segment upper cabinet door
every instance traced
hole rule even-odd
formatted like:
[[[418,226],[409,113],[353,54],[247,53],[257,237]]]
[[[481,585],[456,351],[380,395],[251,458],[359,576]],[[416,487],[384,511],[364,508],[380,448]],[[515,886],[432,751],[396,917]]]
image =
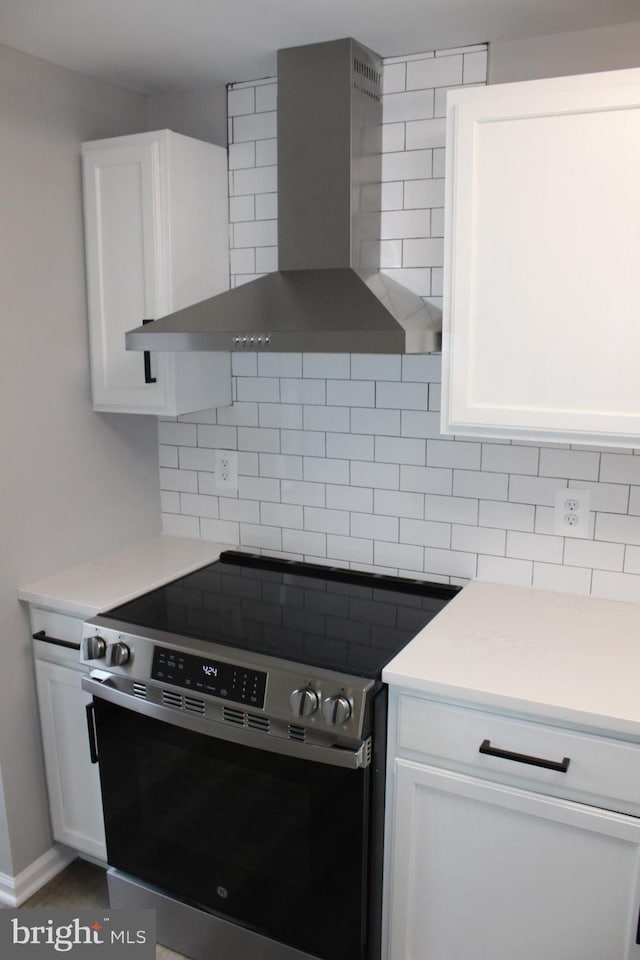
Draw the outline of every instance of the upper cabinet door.
[[[581,76],[456,90],[449,94],[447,128],[447,171],[442,423],[443,433],[640,447],[640,68]]]
[[[228,288],[228,234],[226,150],[166,131],[161,131],[83,144],[84,203],[91,366],[94,409],[101,411],[147,413],[173,416],[230,403],[230,362],[227,354],[198,353],[186,354],[152,353],[146,357],[139,351],[125,351],[125,331]]]

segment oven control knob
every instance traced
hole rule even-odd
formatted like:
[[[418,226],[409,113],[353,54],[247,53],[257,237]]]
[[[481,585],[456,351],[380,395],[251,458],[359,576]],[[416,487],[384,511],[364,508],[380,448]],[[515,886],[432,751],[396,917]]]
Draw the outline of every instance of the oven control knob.
[[[304,717],[309,716],[317,711],[319,704],[319,699],[317,693],[312,689],[307,687],[294,689],[290,695],[290,703],[293,714],[297,717]]]
[[[351,704],[347,698],[343,696],[333,696],[324,700],[322,707],[322,711],[324,718],[329,724],[338,725],[342,724],[348,721],[352,713],[352,709]]]
[[[82,641],[82,658],[85,660],[96,660],[105,657],[106,645],[104,639],[97,635],[94,636],[84,637]]]
[[[120,666],[125,664],[130,661],[131,651],[127,644],[121,641],[118,641],[108,646],[106,656],[107,665],[112,666]]]

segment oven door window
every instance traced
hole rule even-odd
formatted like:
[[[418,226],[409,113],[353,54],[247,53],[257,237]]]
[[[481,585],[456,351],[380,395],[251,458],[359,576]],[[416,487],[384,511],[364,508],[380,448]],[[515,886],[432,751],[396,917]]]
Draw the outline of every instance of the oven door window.
[[[109,864],[158,887],[176,897],[245,924],[258,932],[327,960],[357,960],[365,956],[369,769],[352,770],[285,756],[195,733],[95,699],[97,737]]]

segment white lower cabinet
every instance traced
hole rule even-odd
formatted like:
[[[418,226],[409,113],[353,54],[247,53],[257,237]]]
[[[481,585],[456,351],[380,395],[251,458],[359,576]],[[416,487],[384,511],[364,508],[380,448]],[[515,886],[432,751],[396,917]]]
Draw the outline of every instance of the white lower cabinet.
[[[81,678],[85,672],[79,663],[77,651],[40,640],[35,642],[35,670],[52,830],[56,840],[94,859],[106,862],[106,849],[98,766],[91,763],[87,726],[86,707],[92,700],[81,688]],[[32,613],[32,625],[68,642],[60,621],[69,621],[74,633],[81,634],[82,621],[56,615]],[[56,634],[42,626],[43,616],[58,628]]]
[[[516,760],[480,755],[477,746],[483,741],[482,714],[448,708],[442,716],[436,706],[434,720],[462,715],[463,721],[447,747],[451,763],[433,757],[434,733],[425,725],[425,762],[415,753],[416,728],[405,738],[402,715],[391,717],[391,731],[398,731],[389,766],[386,894],[387,960],[639,960],[640,818],[560,796],[563,771],[544,769]],[[584,738],[568,732],[565,747],[577,793],[587,761],[570,748],[584,746]],[[477,772],[463,770],[464,736],[476,746]],[[500,720],[509,750],[529,757],[530,740],[524,753],[509,736],[508,721]],[[514,721],[514,740],[524,731],[535,737],[536,725]],[[636,802],[640,804],[640,766],[635,766]],[[541,730],[561,738],[564,731],[541,726]],[[595,737],[616,750],[619,741]],[[603,783],[603,792],[615,793],[615,783]],[[402,744],[411,741],[414,749],[409,752]]]

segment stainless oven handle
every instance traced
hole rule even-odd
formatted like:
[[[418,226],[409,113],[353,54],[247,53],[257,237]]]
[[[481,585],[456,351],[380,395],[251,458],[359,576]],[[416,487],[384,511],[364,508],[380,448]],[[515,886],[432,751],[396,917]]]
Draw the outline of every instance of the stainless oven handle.
[[[124,693],[109,684],[109,680],[97,680],[87,676],[81,676],[82,689],[94,696],[131,711],[204,735],[274,753],[346,768],[356,769],[368,766],[371,761],[370,741],[365,741],[356,751],[337,747],[328,747],[285,739],[249,729],[226,724],[196,716],[191,716],[177,709],[139,699],[130,694]]]

